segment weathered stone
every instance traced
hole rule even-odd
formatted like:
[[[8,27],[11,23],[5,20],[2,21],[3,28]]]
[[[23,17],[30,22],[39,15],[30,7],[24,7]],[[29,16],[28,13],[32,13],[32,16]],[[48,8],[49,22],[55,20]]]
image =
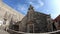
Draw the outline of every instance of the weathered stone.
[[[30,5],[27,15],[23,18],[19,27],[21,27],[22,26],[22,28],[19,28],[21,30],[27,32],[33,33],[34,32],[34,33],[40,33],[40,32],[49,32],[49,31],[52,31],[52,22],[51,22],[51,18],[50,15],[44,14],[44,13],[36,12],[36,11],[34,11],[33,7]],[[47,19],[49,19],[48,21]],[[31,29],[32,26],[32,29]],[[49,25],[51,25],[49,26]],[[21,25],[22,24],[22,25]],[[49,27],[49,28],[48,28]]]

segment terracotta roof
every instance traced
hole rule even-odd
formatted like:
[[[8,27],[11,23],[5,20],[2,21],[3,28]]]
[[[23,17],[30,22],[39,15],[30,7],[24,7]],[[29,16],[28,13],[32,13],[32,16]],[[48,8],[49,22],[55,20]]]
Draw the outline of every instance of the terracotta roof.
[[[57,22],[58,21],[60,21],[60,15],[59,15],[53,20]]]

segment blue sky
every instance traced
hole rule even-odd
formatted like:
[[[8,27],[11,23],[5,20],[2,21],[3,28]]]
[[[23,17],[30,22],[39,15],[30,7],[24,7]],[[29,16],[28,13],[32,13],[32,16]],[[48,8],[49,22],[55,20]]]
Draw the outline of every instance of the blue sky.
[[[26,15],[26,14],[28,10],[28,8],[30,4],[34,7],[35,11],[40,12],[47,14],[51,14],[51,18],[53,18],[53,19],[57,17],[60,13],[60,0],[3,0],[4,4],[5,3],[14,9],[23,14]]]

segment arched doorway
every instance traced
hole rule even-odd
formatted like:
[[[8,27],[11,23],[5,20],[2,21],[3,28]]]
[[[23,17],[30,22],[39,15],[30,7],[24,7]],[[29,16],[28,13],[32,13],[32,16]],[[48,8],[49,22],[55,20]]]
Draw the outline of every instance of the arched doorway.
[[[34,33],[34,26],[33,22],[30,21],[27,25],[27,32],[30,33]]]

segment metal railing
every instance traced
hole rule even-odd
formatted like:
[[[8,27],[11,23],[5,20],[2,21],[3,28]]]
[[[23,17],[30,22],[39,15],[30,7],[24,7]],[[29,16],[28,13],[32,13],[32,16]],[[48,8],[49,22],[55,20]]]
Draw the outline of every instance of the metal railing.
[[[15,33],[20,34],[55,34],[60,33],[60,30],[50,32],[42,33],[28,33],[17,31],[10,29],[9,30],[11,34],[11,32],[17,34]]]

